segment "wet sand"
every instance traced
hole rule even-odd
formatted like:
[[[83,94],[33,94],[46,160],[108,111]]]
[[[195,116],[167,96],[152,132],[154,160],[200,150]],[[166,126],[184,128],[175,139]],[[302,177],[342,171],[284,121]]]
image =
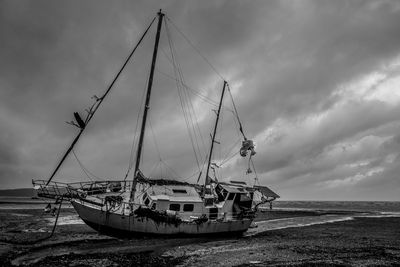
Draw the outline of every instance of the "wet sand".
[[[52,229],[53,215],[43,214],[42,210],[0,210],[0,266],[24,265],[29,266],[180,266],[346,266],[387,266],[400,265],[400,218],[374,218],[356,217],[351,220],[307,226],[264,231],[261,224],[269,225],[294,218],[305,221],[318,217],[326,216],[330,217],[355,215],[353,213],[337,211],[294,211],[276,210],[259,213],[257,220],[261,228],[254,230],[252,236],[208,238],[141,238],[126,240],[113,238],[99,234],[84,224],[80,224],[73,209],[64,209],[55,233],[51,238],[37,242],[33,242],[48,236]],[[65,224],[63,217],[76,224]]]

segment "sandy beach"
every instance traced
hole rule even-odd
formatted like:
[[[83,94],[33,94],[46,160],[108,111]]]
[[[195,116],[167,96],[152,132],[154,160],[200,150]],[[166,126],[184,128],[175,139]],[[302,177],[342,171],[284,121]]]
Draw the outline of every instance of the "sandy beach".
[[[239,237],[157,238],[117,239],[99,234],[81,222],[73,209],[63,209],[54,235],[50,238],[36,242],[50,235],[55,218],[39,209],[29,210],[0,210],[0,258],[1,266],[178,266],[321,266],[391,266],[400,264],[400,217],[387,217],[367,216],[363,213],[340,211],[273,210],[259,213],[256,220],[257,228],[250,229],[244,236]]]

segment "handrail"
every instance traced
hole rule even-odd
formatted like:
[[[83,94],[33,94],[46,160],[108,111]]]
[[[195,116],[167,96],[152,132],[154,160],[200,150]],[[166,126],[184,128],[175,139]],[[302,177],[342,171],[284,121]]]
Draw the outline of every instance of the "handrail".
[[[109,190],[124,192],[131,187],[132,181],[117,181],[113,180],[107,181],[80,182],[74,182],[70,183],[58,182],[51,181],[48,185],[46,180],[33,180],[32,182],[35,190],[37,190],[38,196],[52,199],[61,197],[70,198],[74,196],[78,193],[84,192],[88,195],[92,195],[104,191],[105,194]]]
[[[125,193],[132,185],[132,181],[119,180],[119,181],[112,180],[106,181],[80,182],[67,183],[59,182],[52,182],[47,185],[45,180],[34,180],[33,184],[39,195],[37,196],[54,199],[58,199],[62,197],[65,199],[74,199],[83,203],[96,206],[101,209],[105,208],[108,211],[115,212],[119,210],[124,214],[128,209],[130,213],[140,207],[151,208],[144,204],[136,203],[125,201],[121,198],[119,202],[108,198],[111,196],[119,196],[114,193]],[[224,219],[228,220],[232,219],[249,218],[254,217],[254,211],[252,208],[251,210],[230,212],[221,212],[213,213],[217,220]],[[174,213],[178,216],[183,217],[191,216],[200,218],[205,213],[183,212],[178,211]],[[100,193],[102,195],[96,195]]]

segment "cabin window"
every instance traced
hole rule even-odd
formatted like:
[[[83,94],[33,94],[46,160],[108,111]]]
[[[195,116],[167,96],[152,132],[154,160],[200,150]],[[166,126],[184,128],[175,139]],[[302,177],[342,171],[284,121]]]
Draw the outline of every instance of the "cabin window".
[[[142,198],[143,202],[147,196],[147,193],[145,193]]]
[[[144,202],[145,205],[147,205],[151,202],[150,201],[147,197]]]
[[[194,204],[184,204],[183,209],[184,212],[192,212],[194,209]]]
[[[180,204],[170,204],[169,209],[173,211],[180,211]]]
[[[235,197],[235,193],[229,193],[227,201],[228,200],[233,200]]]
[[[180,193],[187,194],[187,191],[184,189],[172,189],[173,193]]]
[[[155,210],[156,208],[156,203],[155,202],[151,205],[151,209]]]

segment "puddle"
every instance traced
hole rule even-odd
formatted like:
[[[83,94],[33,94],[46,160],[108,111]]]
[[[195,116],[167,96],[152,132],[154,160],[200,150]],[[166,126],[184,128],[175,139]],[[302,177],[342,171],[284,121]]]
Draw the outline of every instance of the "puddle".
[[[72,225],[81,224],[85,224],[80,218],[79,216],[75,214],[75,215],[60,216],[58,219],[57,225]],[[52,217],[54,218],[46,218],[47,221],[50,226],[54,225],[56,217]]]
[[[330,223],[355,219],[351,216],[329,215],[323,215],[321,216],[308,216],[304,217],[286,218],[272,220],[262,221],[255,222],[256,228],[251,228],[243,235],[250,236],[258,234],[267,231],[297,227],[302,227],[320,224]]]

